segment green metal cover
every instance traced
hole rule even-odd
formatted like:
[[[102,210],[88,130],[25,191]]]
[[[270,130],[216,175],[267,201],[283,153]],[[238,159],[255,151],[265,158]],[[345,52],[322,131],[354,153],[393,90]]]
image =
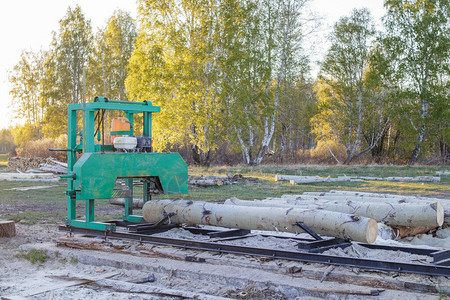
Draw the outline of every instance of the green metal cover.
[[[73,186],[76,191],[76,200],[100,199],[110,199],[117,178],[126,178],[139,177],[158,176],[165,194],[184,193],[188,193],[187,179],[187,165],[178,153],[138,153],[108,152],[104,153],[100,152],[93,152],[89,153],[84,153],[74,166],[73,171],[76,177]]]

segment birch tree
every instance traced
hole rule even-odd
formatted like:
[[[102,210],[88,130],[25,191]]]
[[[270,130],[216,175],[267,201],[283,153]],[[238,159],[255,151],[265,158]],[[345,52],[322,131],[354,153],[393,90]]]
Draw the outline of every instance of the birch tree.
[[[316,85],[319,104],[318,108],[319,112],[312,119],[314,130],[318,140],[323,140],[327,145],[329,141],[338,141],[346,147],[346,159],[341,163],[348,164],[354,159],[367,153],[374,148],[381,137],[388,121],[382,115],[379,119],[375,136],[370,141],[365,149],[361,148],[362,144],[364,125],[373,112],[367,110],[369,103],[374,100],[365,82],[365,74],[369,67],[369,59],[370,45],[376,35],[373,22],[367,9],[354,9],[350,17],[342,17],[336,24],[331,38],[332,44],[321,67],[320,78]],[[336,160],[340,163],[336,156],[332,153]]]
[[[128,96],[125,89],[125,80],[127,75],[128,63],[135,45],[137,33],[134,21],[129,14],[118,9],[108,20],[106,26],[100,29],[95,38],[95,44],[89,65],[88,79],[92,95],[102,95],[111,99],[128,100]]]
[[[387,30],[384,42],[387,51],[393,55],[393,59],[400,65],[396,71],[399,86],[401,90],[399,102],[401,109],[402,119],[407,121],[408,131],[413,133],[415,144],[408,162],[410,164],[414,164],[422,151],[423,145],[427,139],[432,137],[431,133],[438,128],[447,132],[448,139],[448,104],[450,41],[449,19],[450,5],[447,0],[389,0],[384,2],[387,13],[384,22]]]
[[[74,8],[68,7],[66,14],[59,22],[59,30],[53,33],[53,40],[45,64],[45,74],[43,82],[43,95],[47,109],[45,131],[47,136],[54,137],[59,136],[62,132],[66,132],[67,124],[67,105],[71,103],[83,102],[83,68],[87,68],[88,58],[92,51],[92,41],[93,39],[90,21],[86,19],[81,10],[80,5]]]
[[[274,134],[279,110],[282,90],[288,88],[299,74],[299,65],[306,65],[306,59],[299,55],[302,37],[301,26],[301,12],[307,2],[299,0],[273,1],[268,0],[259,2],[247,1],[245,7],[248,11],[243,21],[242,29],[243,35],[241,60],[233,74],[240,74],[240,80],[229,79],[239,85],[228,93],[233,96],[228,105],[235,133],[245,162],[250,165],[259,165],[264,157]]]
[[[26,128],[31,129],[31,132],[26,136],[36,139],[42,138],[42,124],[46,111],[42,95],[42,81],[44,77],[44,65],[46,53],[42,51],[38,52],[26,51],[22,51],[19,62],[14,66],[9,76],[9,81],[11,85],[10,95],[12,96],[12,100],[11,104],[14,118],[27,124]]]
[[[162,111],[155,119],[155,145],[156,149],[162,149],[179,142],[185,141],[192,148],[193,158],[196,163],[209,165],[211,157],[211,151],[215,149],[221,135],[221,116],[222,104],[217,96],[217,59],[218,51],[217,46],[216,23],[218,4],[214,1],[181,1],[143,0],[139,1],[140,29],[136,49],[133,53],[130,62],[130,74],[127,79],[126,84],[132,98],[153,100],[156,105],[162,105]]]

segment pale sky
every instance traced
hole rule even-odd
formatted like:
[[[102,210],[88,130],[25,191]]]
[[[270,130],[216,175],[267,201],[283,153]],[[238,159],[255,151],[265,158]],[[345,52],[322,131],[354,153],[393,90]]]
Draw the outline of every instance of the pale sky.
[[[85,16],[90,19],[94,32],[100,27],[104,26],[107,20],[113,13],[115,9],[121,9],[128,12],[136,18],[137,10],[136,0],[18,0],[10,1],[2,0],[0,4],[0,30],[2,41],[0,52],[0,128],[7,128],[12,124],[10,112],[8,108],[11,98],[9,94],[10,86],[8,79],[8,73],[19,60],[21,52],[25,50],[39,51],[41,49],[48,49],[51,39],[51,31],[58,31],[59,27],[58,21],[63,18],[69,6],[80,5]],[[316,34],[315,38],[320,38],[311,45],[316,53],[313,60],[320,60],[328,46],[325,40],[330,31],[331,27],[341,16],[349,15],[353,8],[367,7],[371,12],[376,22],[379,23],[384,12],[383,7],[383,0],[312,0],[311,5],[313,10],[325,17],[324,23],[329,26],[322,31]]]

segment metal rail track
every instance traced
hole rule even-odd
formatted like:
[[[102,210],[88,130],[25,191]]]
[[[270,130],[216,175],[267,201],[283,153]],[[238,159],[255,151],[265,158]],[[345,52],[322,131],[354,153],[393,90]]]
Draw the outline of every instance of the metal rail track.
[[[109,238],[132,240],[160,245],[166,245],[188,249],[212,251],[222,253],[228,253],[244,255],[251,255],[296,261],[337,265],[362,268],[366,269],[419,274],[426,275],[450,277],[450,267],[437,264],[419,264],[380,260],[339,256],[305,252],[284,250],[263,248],[231,245],[215,242],[199,241],[162,237],[158,237],[147,234],[139,233],[132,233],[124,231],[109,231],[81,228],[66,226],[60,226],[59,230],[74,233],[78,233],[100,237]],[[433,253],[442,253],[436,251],[417,248],[408,248],[408,252],[415,253],[412,249],[416,249],[426,255],[433,255]],[[400,247],[380,246],[384,249],[389,250],[400,250],[407,247]],[[381,248],[375,246],[374,248]]]

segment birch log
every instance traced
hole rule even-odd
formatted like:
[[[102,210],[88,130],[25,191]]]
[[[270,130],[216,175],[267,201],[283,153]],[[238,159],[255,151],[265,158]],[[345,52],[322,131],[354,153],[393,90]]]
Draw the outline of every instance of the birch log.
[[[15,222],[13,221],[4,220],[0,220],[0,237],[14,237],[16,234],[15,226]]]
[[[378,228],[375,220],[353,215],[321,210],[293,208],[285,208],[277,207],[273,208],[263,207],[248,207],[227,205],[197,201],[179,200],[174,201],[168,200],[153,200],[145,204],[142,211],[144,219],[148,222],[158,222],[168,213],[172,212],[177,213],[171,217],[171,221],[178,224],[186,223],[191,225],[200,224],[251,230],[266,230],[273,231],[275,230],[296,233],[302,231],[298,227],[293,225],[297,222],[302,222],[312,230],[319,234],[353,240],[368,243],[372,243],[376,240]]]
[[[300,178],[305,179],[319,179],[322,177],[316,176],[303,176],[285,175],[275,175],[275,181],[285,181],[296,180]]]
[[[381,203],[359,202],[348,201],[346,202],[336,202],[307,203],[305,204],[300,201],[293,203],[268,202],[260,201],[260,202],[240,200],[235,198],[224,201],[226,205],[234,205],[258,207],[283,207],[285,208],[300,207],[304,209],[311,209],[320,210],[320,209],[348,214],[353,214],[369,218],[372,218],[378,222],[384,223],[388,225],[401,226],[424,226],[435,227],[442,226],[444,219],[444,211],[442,205],[438,202],[423,205],[417,204],[395,204]]]
[[[124,207],[125,205],[125,198],[111,198],[110,200],[109,198],[109,203],[113,205],[116,205]],[[133,199],[133,203],[132,204],[134,209],[140,209],[142,208],[144,204],[143,199]]]
[[[311,176],[304,176],[282,175],[275,175],[275,181],[281,181],[286,180],[291,182],[292,184],[297,183],[317,182],[326,181],[356,181],[361,180],[384,181],[388,181],[411,182],[440,182],[440,177],[434,176],[427,176],[405,177],[379,177],[357,176],[339,176],[336,178],[327,177]]]
[[[222,179],[212,179],[207,178],[203,179],[190,179],[188,180],[188,184],[192,185],[208,187],[206,186],[222,186],[224,183]]]
[[[328,196],[355,196],[364,197],[368,196],[371,197],[398,198],[403,198],[408,197],[406,198],[427,199],[431,199],[428,197],[415,196],[403,195],[392,194],[376,193],[371,192],[349,191],[344,191],[331,190],[328,192],[304,192],[302,195]]]
[[[391,205],[405,204],[406,205],[432,205],[437,202],[438,202],[442,205],[444,213],[444,224],[450,224],[450,201],[444,199],[430,198],[427,200],[423,199],[411,198],[385,198],[363,197],[359,198],[345,197],[319,197],[321,198],[303,199],[298,200],[292,199],[288,199],[283,201],[275,200],[282,203],[295,204],[304,204],[311,203],[320,205],[335,202],[344,203],[350,201],[360,203],[371,203],[375,204],[379,203],[383,203]]]

